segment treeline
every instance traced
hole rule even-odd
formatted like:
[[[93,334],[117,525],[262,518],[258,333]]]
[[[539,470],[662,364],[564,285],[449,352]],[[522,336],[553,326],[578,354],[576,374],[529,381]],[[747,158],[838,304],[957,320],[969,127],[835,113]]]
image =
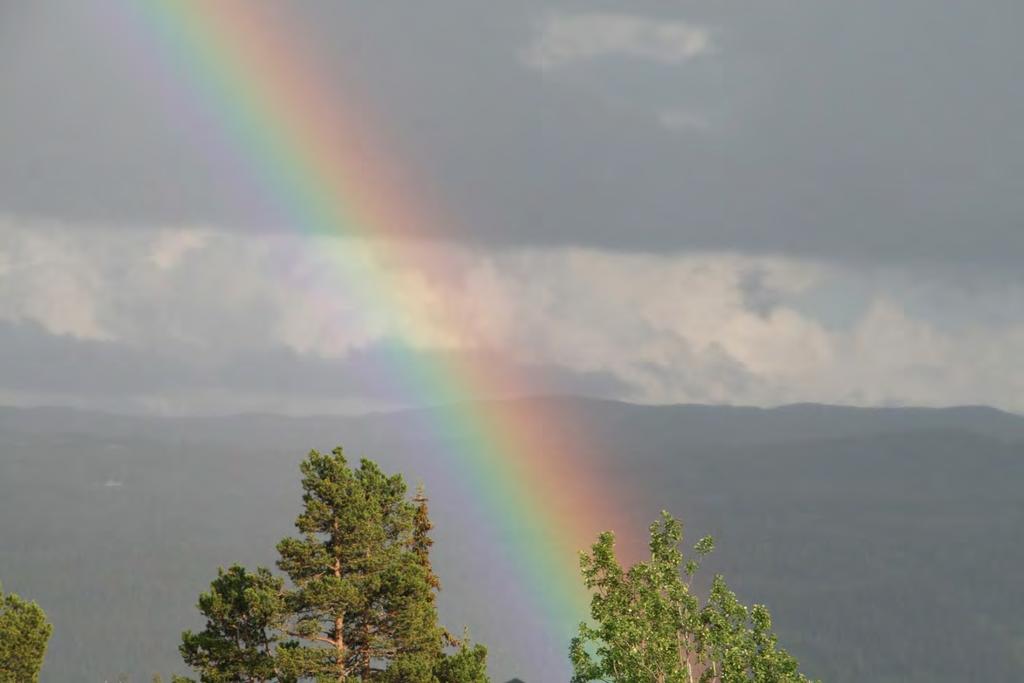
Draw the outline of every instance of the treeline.
[[[277,543],[279,574],[265,567],[219,569],[207,592],[200,594],[197,606],[206,623],[202,631],[184,631],[178,651],[201,683],[331,681],[339,683],[487,683],[487,648],[472,641],[466,628],[458,636],[439,623],[436,603],[441,584],[431,565],[432,528],[427,499],[421,487],[412,497],[401,474],[386,475],[374,462],[364,459],[352,467],[339,447],[329,454],[312,451],[302,463],[302,511],[294,522],[298,533]],[[650,558],[625,569],[616,557],[613,534],[602,533],[589,552],[581,554],[582,578],[592,596],[590,620],[582,623],[568,650],[575,683],[603,680],[616,683],[805,683],[794,657],[778,647],[767,608],[742,606],[720,576],[715,578],[706,601],[690,589],[701,560],[714,546],[710,537],[699,540],[689,558],[682,551],[682,524],[666,513],[650,529]],[[9,594],[0,613],[0,683],[38,681],[51,628],[39,606]],[[174,683],[187,683],[194,679],[174,675]]]

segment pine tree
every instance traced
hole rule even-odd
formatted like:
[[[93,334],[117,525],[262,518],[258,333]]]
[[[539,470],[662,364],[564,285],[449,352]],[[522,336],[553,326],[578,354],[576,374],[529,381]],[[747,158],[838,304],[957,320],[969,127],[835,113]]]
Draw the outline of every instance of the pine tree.
[[[429,646],[399,655],[380,676],[379,683],[488,683],[489,679],[486,672],[487,650],[482,644],[471,645],[471,640],[467,630],[461,639],[454,637],[446,628],[438,627],[439,641]],[[440,590],[440,581],[434,573],[429,555],[433,542],[429,532],[434,528],[429,515],[429,502],[421,483],[413,499],[415,508],[411,549],[419,562],[425,569],[428,582],[432,589],[429,596],[431,607],[436,602],[436,592]],[[444,651],[446,646],[459,648],[450,654]]]
[[[392,662],[389,667],[374,679],[375,683],[489,683],[487,672],[487,649],[482,644],[470,645],[468,634],[461,641],[457,650],[451,653],[442,653],[438,656],[423,656],[401,657]]]
[[[251,574],[239,566],[220,571],[209,592],[200,596],[199,609],[207,618],[206,628],[198,634],[184,632],[180,649],[185,661],[200,672],[203,683],[274,681],[289,683],[301,680],[378,683],[487,683],[485,646],[471,645],[468,635],[458,641],[437,623],[436,594],[440,586],[428,556],[433,543],[427,498],[421,486],[411,501],[401,475],[386,476],[375,463],[363,459],[357,469],[350,468],[340,448],[328,455],[313,450],[302,463],[303,509],[295,523],[302,536],[283,539],[278,545],[278,567],[288,574],[292,588],[263,568]],[[173,683],[188,683],[189,679],[174,676]]]
[[[24,600],[15,594],[4,595],[0,585],[0,683],[37,683],[44,660],[48,641],[52,633],[52,627],[48,621],[44,612],[36,603]]]
[[[413,522],[413,534],[411,547],[421,565],[425,568],[428,583],[432,589],[429,596],[431,604],[436,603],[437,592],[441,590],[440,580],[434,572],[430,559],[430,551],[434,543],[430,533],[434,527],[429,515],[429,500],[426,496],[424,486],[419,483],[414,497],[415,511]],[[447,629],[440,627],[441,641],[441,646],[459,646],[462,642],[451,634]]]
[[[430,560],[430,551],[433,545],[433,540],[430,533],[434,526],[429,516],[428,498],[425,494],[425,490],[422,484],[419,484],[413,499],[415,507],[411,548],[419,561],[426,568],[429,585],[436,591],[441,587],[438,577],[434,574]],[[435,595],[432,591],[430,598],[433,601]]]
[[[487,672],[487,648],[479,643],[470,647],[470,640],[467,632],[459,642],[458,650],[451,654],[447,654],[438,659],[434,668],[433,673],[437,683],[489,683]]]
[[[406,499],[407,489],[401,475],[385,476],[374,462],[363,459],[358,469],[350,468],[340,447],[327,456],[313,450],[301,465],[304,509],[295,522],[302,537],[283,539],[278,545],[280,567],[296,586],[286,599],[291,618],[286,631],[307,644],[280,652],[283,669],[294,675],[336,680],[367,680],[395,659],[428,661],[439,654],[441,641],[433,595],[436,582],[422,551],[430,549],[422,519],[417,532],[417,507]]]
[[[230,682],[259,683],[273,679],[276,674],[275,654],[278,637],[276,630],[281,624],[284,612],[283,582],[264,568],[258,568],[253,574],[237,564],[225,570],[219,568],[217,577],[211,584],[210,591],[201,595],[197,607],[207,619],[205,629],[198,633],[187,631],[182,634],[181,654],[185,662],[200,673],[201,683],[225,683]]]

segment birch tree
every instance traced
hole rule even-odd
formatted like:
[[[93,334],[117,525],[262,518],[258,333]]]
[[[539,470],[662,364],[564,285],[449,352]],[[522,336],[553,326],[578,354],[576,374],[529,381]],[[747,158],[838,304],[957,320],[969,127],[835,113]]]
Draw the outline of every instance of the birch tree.
[[[738,601],[721,576],[716,576],[703,606],[691,585],[702,558],[713,549],[713,540],[706,536],[695,545],[692,558],[686,558],[680,549],[683,539],[682,524],[666,512],[650,527],[650,559],[624,570],[616,557],[613,533],[602,533],[589,552],[581,555],[581,569],[585,585],[591,593],[591,623],[582,623],[570,649],[574,683],[601,681],[616,683],[805,683],[809,680],[798,672],[796,659],[777,646],[768,610],[760,604],[748,609]]]

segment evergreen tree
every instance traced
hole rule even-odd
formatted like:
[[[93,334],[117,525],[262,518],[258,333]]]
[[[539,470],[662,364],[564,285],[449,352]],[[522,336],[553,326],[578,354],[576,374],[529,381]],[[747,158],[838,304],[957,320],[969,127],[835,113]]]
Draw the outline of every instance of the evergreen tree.
[[[433,571],[429,554],[434,542],[429,532],[435,527],[429,517],[428,499],[425,494],[424,486],[420,484],[413,499],[415,507],[411,548],[420,563],[426,570],[429,584],[435,591],[440,590],[440,581]],[[430,598],[432,602],[435,595],[432,591]]]
[[[479,643],[470,647],[468,633],[460,641],[458,650],[452,654],[448,654],[438,659],[434,669],[434,675],[438,683],[489,683],[487,672],[487,648]]]
[[[0,585],[0,683],[31,683],[38,682],[52,628],[43,610],[34,602],[24,600],[15,594],[4,595]]]
[[[258,568],[254,574],[235,564],[226,570],[220,569],[208,592],[200,595],[198,609],[206,618],[206,627],[199,633],[183,632],[180,651],[185,662],[199,672],[202,683],[220,683],[235,682],[254,683],[272,680],[276,674],[275,648],[278,640],[277,631],[283,617],[283,582],[264,568]]]
[[[185,661],[200,672],[203,683],[274,681],[290,683],[300,680],[379,683],[487,683],[485,647],[451,637],[437,622],[436,597],[440,584],[428,556],[433,543],[427,498],[420,487],[411,501],[401,475],[387,476],[373,462],[363,459],[357,469],[350,468],[340,448],[327,455],[312,450],[302,464],[303,509],[295,523],[302,536],[286,538],[278,544],[279,566],[291,579],[291,588],[262,568],[251,574],[237,565],[219,572],[209,591],[200,597],[199,609],[207,618],[206,628],[198,634],[184,632],[180,650]],[[174,677],[174,683],[187,683],[189,679]]]
[[[429,599],[432,605],[436,602],[436,595],[441,589],[440,580],[434,572],[430,559],[430,551],[433,545],[433,540],[430,533],[434,526],[429,515],[429,500],[426,495],[423,485],[419,483],[414,497],[415,511],[413,521],[413,534],[411,548],[426,572],[427,580],[432,589],[429,595]],[[460,646],[463,642],[453,636],[447,629],[440,627],[441,645],[454,646]]]
[[[690,585],[702,557],[712,550],[713,540],[708,536],[695,545],[696,559],[687,560],[679,549],[683,537],[681,523],[664,512],[661,521],[650,526],[650,560],[624,570],[616,558],[612,533],[602,533],[589,554],[581,555],[581,566],[585,584],[592,593],[591,612],[594,624],[581,624],[579,636],[573,640],[569,653],[574,669],[573,683],[586,683],[596,680],[618,683],[807,683],[807,679],[798,672],[796,659],[777,647],[767,609],[759,604],[749,610],[739,602],[720,576],[715,577],[709,597],[702,608]]]
[[[287,573],[296,589],[288,594],[287,603],[291,616],[286,632],[306,643],[282,653],[283,669],[294,675],[336,680],[368,680],[394,660],[430,662],[440,655],[442,639],[433,598],[437,582],[426,559],[429,548],[429,520],[417,522],[417,506],[406,499],[406,485],[400,475],[386,476],[373,462],[363,459],[358,469],[350,468],[340,447],[327,456],[313,450],[301,465],[304,509],[295,522],[302,537],[283,539],[278,545],[280,568]]]
[[[486,667],[487,648],[479,644],[470,646],[468,636],[463,639],[454,653],[443,653],[435,657],[413,656],[400,657],[394,661],[374,681],[378,683],[489,683]]]

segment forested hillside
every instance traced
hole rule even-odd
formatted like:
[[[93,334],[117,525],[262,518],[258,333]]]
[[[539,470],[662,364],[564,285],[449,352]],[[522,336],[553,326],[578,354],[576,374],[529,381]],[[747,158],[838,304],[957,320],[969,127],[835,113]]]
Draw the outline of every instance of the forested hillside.
[[[1024,668],[1024,598],[1018,586],[1024,551],[1024,419],[984,408],[937,410],[865,410],[807,405],[768,410],[694,406],[654,407],[569,399],[546,399],[547,409],[568,412],[605,447],[592,466],[617,478],[625,492],[641,491],[632,514],[640,534],[663,506],[686,521],[691,536],[713,534],[721,548],[706,563],[711,571],[724,571],[741,597],[770,606],[780,637],[810,675],[832,682],[1011,680]],[[299,494],[296,465],[310,448],[344,444],[349,453],[367,455],[426,484],[436,525],[435,567],[445,587],[439,606],[446,623],[479,625],[473,634],[490,645],[492,680],[546,681],[528,650],[564,656],[567,644],[510,640],[501,619],[529,617],[488,612],[489,563],[498,560],[473,543],[468,515],[438,464],[427,460],[422,426],[430,423],[430,411],[359,418],[287,418],[263,416],[194,419],[126,418],[62,410],[0,410],[0,572],[5,588],[37,600],[55,625],[42,680],[114,680],[123,672],[137,681],[183,669],[176,648],[182,629],[196,627],[195,596],[206,587],[218,563],[271,564],[275,541],[289,532]]]

